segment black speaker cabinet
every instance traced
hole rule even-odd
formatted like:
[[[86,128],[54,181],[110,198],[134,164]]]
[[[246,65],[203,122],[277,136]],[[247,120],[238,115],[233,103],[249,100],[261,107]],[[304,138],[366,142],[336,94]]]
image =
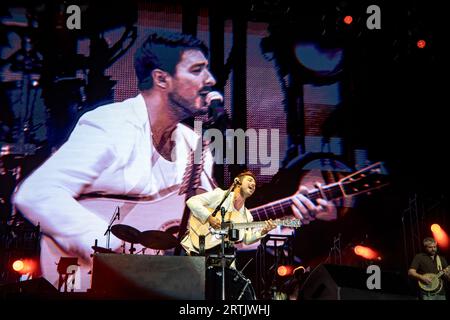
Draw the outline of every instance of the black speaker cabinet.
[[[131,255],[127,254],[102,254],[98,253],[93,256],[92,284],[91,293],[97,298],[128,299],[152,299],[185,300],[203,300],[205,296],[205,257],[172,256]]]
[[[397,273],[381,271],[381,289],[367,289],[367,280],[371,273],[368,274],[365,269],[348,266],[327,264],[321,264],[311,272],[304,282],[299,293],[299,299],[306,300],[412,300],[416,299],[412,291],[406,278]]]

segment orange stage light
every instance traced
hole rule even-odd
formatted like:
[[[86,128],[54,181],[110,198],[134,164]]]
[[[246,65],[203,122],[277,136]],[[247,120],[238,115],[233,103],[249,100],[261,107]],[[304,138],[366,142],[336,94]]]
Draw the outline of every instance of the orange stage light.
[[[364,246],[358,245],[354,247],[354,250],[355,254],[360,256],[364,258],[364,259],[373,260],[381,260],[381,258],[377,251],[366,246]]]
[[[447,234],[443,228],[438,224],[432,224],[431,226],[431,230],[433,234],[433,237],[436,241],[439,246],[439,247],[447,249],[449,244],[449,239]]]
[[[13,270],[21,274],[31,274],[35,272],[36,268],[36,263],[34,260],[30,259],[18,259],[13,262],[12,265]]]
[[[352,16],[348,15],[346,17],[345,15],[344,22],[345,24],[349,25],[351,24],[353,20]]]

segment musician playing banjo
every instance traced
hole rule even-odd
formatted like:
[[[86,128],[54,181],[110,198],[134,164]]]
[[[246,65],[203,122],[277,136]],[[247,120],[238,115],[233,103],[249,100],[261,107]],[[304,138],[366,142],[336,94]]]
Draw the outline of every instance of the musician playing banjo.
[[[408,275],[418,281],[419,289],[419,299],[424,300],[446,300],[446,291],[444,282],[448,282],[450,279],[450,269],[445,258],[441,255],[437,254],[437,242],[432,238],[427,236],[423,241],[425,252],[416,254],[408,271]]]

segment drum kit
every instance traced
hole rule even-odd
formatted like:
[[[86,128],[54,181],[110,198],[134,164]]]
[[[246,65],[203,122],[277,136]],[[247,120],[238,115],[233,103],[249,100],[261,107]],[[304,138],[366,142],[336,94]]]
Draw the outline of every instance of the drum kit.
[[[125,243],[130,243],[129,250],[128,250],[130,254],[134,254],[136,250],[135,245],[141,245],[142,247],[159,251],[172,249],[177,246],[178,242],[177,238],[168,232],[164,231],[156,230],[141,231],[131,226],[123,224],[116,224],[111,227],[111,233],[124,242],[122,253],[126,253],[126,249]],[[115,253],[110,249],[95,245],[91,247],[96,253]],[[141,251],[145,253],[145,249]]]

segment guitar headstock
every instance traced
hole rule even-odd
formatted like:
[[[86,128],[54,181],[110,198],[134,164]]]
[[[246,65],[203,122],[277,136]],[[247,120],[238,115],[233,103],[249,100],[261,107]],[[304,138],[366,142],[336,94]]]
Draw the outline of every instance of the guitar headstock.
[[[383,166],[381,162],[377,162],[356,172],[349,175],[339,181],[339,185],[341,186],[344,196],[351,196],[356,195],[362,193],[368,193],[373,190],[380,188],[388,184],[387,177],[387,172]]]
[[[296,228],[301,227],[302,224],[300,219],[286,218],[282,219],[278,219],[276,220],[276,224],[281,226],[288,227]]]

